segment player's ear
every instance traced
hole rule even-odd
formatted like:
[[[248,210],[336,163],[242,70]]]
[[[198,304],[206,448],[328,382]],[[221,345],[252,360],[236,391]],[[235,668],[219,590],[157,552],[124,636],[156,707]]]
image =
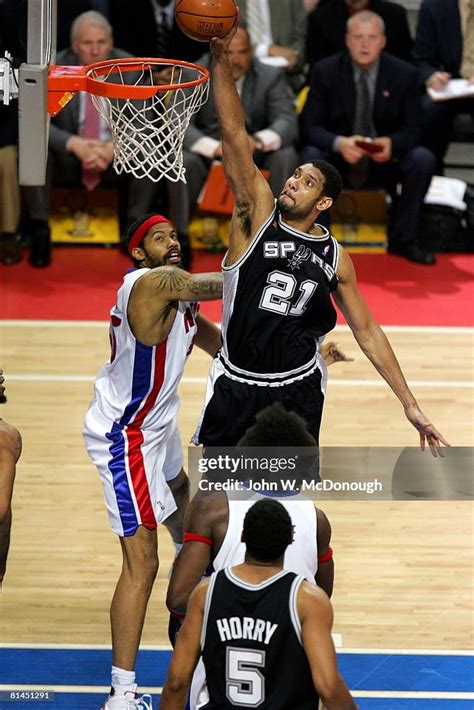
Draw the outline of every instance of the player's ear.
[[[332,198],[327,196],[323,196],[318,200],[317,204],[317,208],[320,212],[328,209],[332,206],[333,202]]]
[[[134,247],[130,252],[133,259],[137,261],[141,261],[145,258],[145,254],[144,250],[140,247]]]

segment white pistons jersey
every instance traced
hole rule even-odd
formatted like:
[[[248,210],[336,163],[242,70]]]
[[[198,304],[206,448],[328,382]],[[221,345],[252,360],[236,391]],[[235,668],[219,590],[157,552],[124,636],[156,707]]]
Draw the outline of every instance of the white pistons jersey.
[[[110,331],[111,355],[110,360],[98,373],[95,383],[95,404],[104,417],[123,426],[157,429],[166,425],[174,419],[179,409],[179,399],[177,391],[186,360],[192,349],[193,341],[197,328],[195,318],[199,307],[199,303],[178,302],[176,316],[168,337],[156,346],[145,345],[137,341],[131,330],[127,316],[128,303],[133,286],[149,269],[141,268],[126,274],[122,285],[118,292],[116,305],[111,309]]]
[[[152,530],[176,510],[176,504],[168,483],[179,474],[183,463],[183,453],[175,419],[180,405],[177,388],[197,330],[196,319],[199,303],[178,302],[174,321],[166,340],[153,346],[141,344],[133,335],[126,313],[134,284],[150,270],[142,268],[128,273],[117,295],[116,305],[111,309],[110,337],[111,345],[111,359],[98,373],[94,387],[94,398],[86,415],[83,434],[88,452],[99,472],[103,484],[105,501],[113,531],[122,536],[134,535],[140,524]]]
[[[293,524],[294,534],[294,541],[286,550],[284,561],[284,569],[291,571],[303,576],[310,582],[314,583],[318,565],[317,532],[317,516],[314,504],[309,500],[303,498],[293,499],[285,497],[277,499],[285,508],[290,516]],[[228,509],[229,513],[227,531],[220,549],[213,562],[213,566],[216,571],[243,563],[245,554],[245,545],[240,540],[246,513],[262,496],[256,494],[247,500],[234,500],[229,496],[228,501]]]

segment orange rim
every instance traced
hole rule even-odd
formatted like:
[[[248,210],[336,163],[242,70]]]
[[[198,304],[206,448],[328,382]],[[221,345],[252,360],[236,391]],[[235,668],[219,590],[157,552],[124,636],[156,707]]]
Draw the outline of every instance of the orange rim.
[[[48,72],[48,113],[52,116],[57,115],[78,91],[85,91],[92,94],[113,99],[148,99],[160,92],[173,91],[182,88],[190,88],[206,83],[209,78],[209,70],[199,65],[181,60],[154,58],[133,58],[112,59],[84,66],[58,65],[50,66]],[[99,75],[114,73],[121,71],[141,71],[146,64],[151,66],[156,65],[175,66],[192,69],[201,75],[197,79],[176,84],[143,86],[138,86],[105,82],[90,76],[91,71]]]
[[[209,78],[209,71],[203,67],[186,61],[154,58],[123,58],[96,63],[82,67],[66,66],[53,66],[49,67],[48,86],[48,91],[83,91],[100,96],[126,99],[149,98],[159,92],[165,92],[183,88],[190,88],[205,83]],[[166,85],[138,86],[123,84],[108,83],[95,78],[91,74],[101,75],[129,71],[141,71],[144,65],[153,65],[176,66],[193,69],[201,75],[197,79],[180,83],[174,83]]]

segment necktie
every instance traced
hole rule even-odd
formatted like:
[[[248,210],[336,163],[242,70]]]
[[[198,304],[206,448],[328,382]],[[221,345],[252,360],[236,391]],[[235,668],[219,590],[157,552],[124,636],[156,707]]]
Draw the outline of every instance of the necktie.
[[[264,39],[266,30],[260,0],[248,0],[247,5],[247,30],[248,30],[251,42],[254,47],[262,43]]]
[[[372,108],[367,75],[367,71],[361,71],[357,85],[356,98],[356,105],[353,126],[353,135],[361,135],[365,137],[373,136],[374,132],[372,122]]]
[[[159,22],[157,26],[156,45],[156,51],[157,57],[164,58],[168,57],[168,49],[170,34],[170,29],[168,23],[168,17],[166,11],[162,10],[160,14]]]
[[[353,135],[359,135],[365,137],[370,137],[375,135],[372,119],[372,109],[368,83],[367,72],[362,70],[357,85],[355,111],[353,125]],[[354,189],[358,189],[364,185],[367,181],[369,170],[369,158],[365,156],[354,165],[351,165],[349,169],[348,178],[351,185]]]
[[[474,75],[474,0],[471,0],[468,7],[465,28],[463,38],[463,45],[462,64],[460,69],[460,73],[463,78],[468,79]]]
[[[84,120],[82,128],[82,138],[99,139],[100,135],[100,117],[92,102],[93,101],[89,93],[84,94],[85,100],[85,109]],[[100,171],[85,169],[83,167],[81,181],[84,187],[89,191],[93,190],[99,183],[101,178]]]

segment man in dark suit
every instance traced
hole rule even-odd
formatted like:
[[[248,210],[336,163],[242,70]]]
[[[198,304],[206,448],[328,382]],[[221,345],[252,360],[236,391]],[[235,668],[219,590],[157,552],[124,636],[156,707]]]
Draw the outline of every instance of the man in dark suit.
[[[275,195],[279,195],[287,175],[292,173],[298,164],[298,155],[294,147],[298,134],[297,117],[290,90],[280,69],[263,64],[253,58],[248,32],[240,26],[229,47],[229,55],[234,80],[240,94],[246,118],[246,125],[256,164],[261,168],[269,170],[269,183]],[[186,231],[186,226],[192,209],[206,180],[212,161],[222,159],[222,150],[214,98],[211,90],[209,98],[193,118],[186,132],[184,140],[184,161],[187,185],[177,184],[170,186],[170,191],[175,191],[175,200],[181,206],[179,210],[171,206],[171,210],[176,216],[178,231]],[[210,66],[210,57],[206,56],[200,61],[203,65]]]
[[[110,4],[109,15],[113,30],[116,45],[136,56],[143,57],[163,57],[194,62],[198,58],[207,50],[207,45],[202,42],[195,41],[188,37],[179,29],[174,16],[175,0],[114,0]],[[164,23],[164,33],[161,30]]]
[[[348,50],[314,64],[310,92],[301,117],[302,151],[301,162],[306,163],[324,156],[339,169],[346,185],[356,188],[367,186],[386,187],[395,197],[395,185],[401,181],[402,191],[399,199],[394,200],[389,227],[389,253],[401,255],[412,261],[423,264],[435,264],[434,256],[421,250],[417,243],[417,234],[421,208],[435,168],[435,159],[431,151],[417,145],[419,133],[417,122],[419,110],[419,95],[416,69],[409,64],[384,52],[385,40],[383,21],[374,13],[365,10],[349,19],[346,40]],[[372,152],[356,143],[362,137],[369,137],[376,145],[377,152]]]
[[[33,266],[41,267],[49,265],[51,259],[50,230],[48,225],[51,189],[53,184],[64,187],[84,187],[90,191],[97,185],[110,188],[128,183],[128,201],[127,218],[130,223],[150,210],[156,187],[148,178],[139,179],[125,174],[120,176],[113,170],[112,164],[114,153],[110,133],[101,118],[97,126],[97,137],[86,136],[84,129],[87,119],[89,97],[84,93],[75,96],[50,123],[49,150],[46,183],[44,187],[24,187],[24,195],[31,221],[32,243],[30,262]],[[114,47],[110,24],[100,13],[89,11],[77,17],[71,28],[71,48],[58,53],[56,59],[57,65],[84,65],[108,59],[116,59],[130,56],[125,52]]]
[[[370,10],[376,13],[384,20],[387,40],[386,51],[398,57],[407,61],[411,60],[412,41],[408,23],[406,9],[397,3],[386,0],[329,0],[318,7],[308,16],[308,25],[306,49],[306,60],[311,64],[333,54],[344,50],[347,20],[355,13],[362,10]]]
[[[470,16],[474,11],[474,6],[467,0],[460,2],[456,0],[424,0],[420,8],[413,54],[415,62],[419,68],[420,78],[425,87],[440,91],[444,88],[450,79],[463,78],[474,81],[473,49],[474,37],[468,38],[468,24],[474,21]],[[440,103],[433,103],[427,93],[422,100],[424,121],[423,143],[436,154],[439,169],[442,170],[443,159],[449,143],[454,119],[458,113],[467,113],[474,114],[474,98],[456,99]],[[469,46],[471,54],[469,59]]]

